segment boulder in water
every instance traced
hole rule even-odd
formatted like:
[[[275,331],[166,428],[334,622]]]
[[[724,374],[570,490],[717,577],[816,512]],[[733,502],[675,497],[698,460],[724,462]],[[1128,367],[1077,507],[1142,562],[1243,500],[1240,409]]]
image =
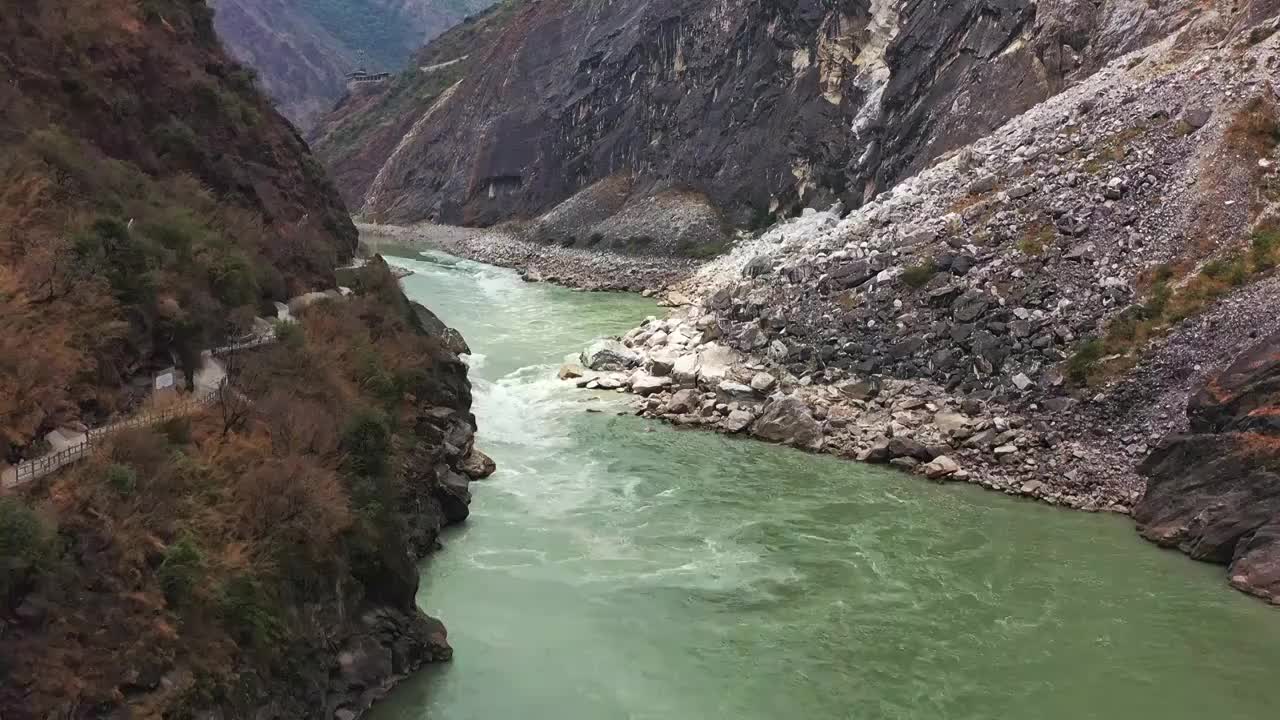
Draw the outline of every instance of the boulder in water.
[[[471,480],[480,480],[488,477],[496,471],[496,464],[491,458],[481,451],[473,447],[463,460],[460,468]]]
[[[581,358],[583,365],[592,370],[601,371],[621,371],[635,367],[640,364],[640,356],[616,339],[602,339],[593,343],[582,353]]]
[[[821,427],[803,400],[794,396],[774,397],[766,404],[760,417],[755,423],[752,429],[753,434],[762,439],[817,451],[821,447],[823,440]]]

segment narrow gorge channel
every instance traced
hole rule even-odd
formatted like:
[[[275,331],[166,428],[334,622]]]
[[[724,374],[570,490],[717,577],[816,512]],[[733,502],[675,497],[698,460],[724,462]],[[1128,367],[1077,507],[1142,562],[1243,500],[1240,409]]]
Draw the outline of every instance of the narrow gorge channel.
[[[423,568],[421,606],[447,623],[456,659],[408,680],[370,715],[377,720],[486,720],[515,717],[596,720],[619,718],[1037,718],[1041,720],[1132,717],[1245,719],[1271,716],[1280,699],[1273,669],[1280,664],[1280,620],[1275,610],[1225,587],[1220,570],[1141,541],[1125,518],[1065,511],[959,484],[935,485],[905,474],[703,432],[682,431],[630,416],[622,396],[591,394],[555,380],[558,364],[595,337],[623,332],[660,308],[639,296],[583,293],[521,282],[515,272],[439,255],[387,259],[416,273],[403,281],[406,292],[463,333],[471,345],[480,445],[498,461],[498,474],[475,486],[471,518]]]

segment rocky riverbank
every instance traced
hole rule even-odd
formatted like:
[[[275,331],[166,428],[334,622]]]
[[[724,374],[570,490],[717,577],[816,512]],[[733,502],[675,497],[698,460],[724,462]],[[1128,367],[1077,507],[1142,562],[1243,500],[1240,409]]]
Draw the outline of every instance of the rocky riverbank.
[[[690,276],[699,265],[695,260],[653,256],[628,255],[605,251],[563,247],[526,241],[499,229],[479,229],[423,224],[407,227],[383,225],[357,224],[366,245],[375,250],[381,242],[420,250],[435,249],[475,261],[519,270],[524,279],[531,282],[548,282],[578,289],[597,291],[624,291],[652,293],[662,290]]]

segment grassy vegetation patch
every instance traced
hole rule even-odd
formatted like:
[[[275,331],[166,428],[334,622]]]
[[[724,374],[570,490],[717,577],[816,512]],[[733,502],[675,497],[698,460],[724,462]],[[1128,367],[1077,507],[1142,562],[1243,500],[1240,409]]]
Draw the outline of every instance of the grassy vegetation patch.
[[[1163,335],[1178,323],[1197,314],[1221,297],[1275,268],[1280,261],[1280,227],[1269,226],[1260,229],[1251,236],[1247,252],[1228,254],[1205,263],[1197,273],[1174,285],[1177,272],[1172,264],[1159,266],[1151,275],[1146,300],[1125,310],[1110,322],[1103,337],[1088,339],[1079,345],[1067,363],[1067,376],[1074,385],[1094,385],[1102,383],[1135,365],[1141,350],[1149,340]]]
[[[938,270],[937,266],[933,259],[928,258],[905,268],[902,273],[901,277],[904,283],[913,288],[919,288],[923,287],[937,274]]]

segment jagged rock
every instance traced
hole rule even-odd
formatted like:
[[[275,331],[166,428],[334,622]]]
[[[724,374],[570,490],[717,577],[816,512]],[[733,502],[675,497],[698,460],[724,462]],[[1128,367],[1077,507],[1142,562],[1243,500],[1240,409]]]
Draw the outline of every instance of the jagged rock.
[[[971,289],[959,296],[952,304],[952,316],[957,322],[964,323],[972,322],[985,313],[989,305],[989,299],[986,294],[978,290]]]
[[[669,351],[652,353],[644,362],[644,367],[651,375],[658,376],[671,376],[677,358]]]
[[[782,396],[771,399],[764,407],[761,415],[752,428],[752,433],[762,439],[809,449],[817,449],[821,447],[823,436],[821,428],[802,399],[794,396]]]
[[[348,688],[372,689],[377,687],[393,673],[392,651],[370,635],[356,635],[338,655],[337,662],[343,681]]]
[[[967,430],[970,426],[971,421],[965,415],[948,410],[942,410],[934,415],[933,422],[934,426],[946,437],[955,437],[957,434]]]
[[[998,177],[993,174],[986,174],[974,180],[969,186],[968,192],[973,195],[981,195],[992,191],[998,186],[1000,181]]]
[[[450,523],[456,523],[464,521],[469,516],[469,504],[471,500],[469,489],[469,481],[467,477],[445,466],[438,466],[436,470],[437,482],[437,489],[436,496],[440,503],[446,520]]]
[[[481,451],[473,447],[464,459],[460,469],[472,480],[480,480],[491,476],[496,470],[496,464],[491,458]]]
[[[785,362],[789,355],[789,350],[784,342],[775,339],[769,344],[768,355],[770,359],[776,362]]]
[[[1195,129],[1203,128],[1208,122],[1212,115],[1212,110],[1204,107],[1196,107],[1194,108],[1189,108],[1183,113],[1182,118],[1190,128]]]
[[[581,355],[582,364],[590,370],[601,371],[624,371],[640,364],[640,356],[616,339],[601,339],[591,344]]]
[[[1132,512],[1143,536],[1160,544],[1178,548],[1197,559],[1227,564],[1231,585],[1280,605],[1280,420],[1280,331],[1244,351],[1226,370],[1206,383],[1187,403],[1191,433],[1165,439],[1139,468],[1148,478],[1147,491]]]

